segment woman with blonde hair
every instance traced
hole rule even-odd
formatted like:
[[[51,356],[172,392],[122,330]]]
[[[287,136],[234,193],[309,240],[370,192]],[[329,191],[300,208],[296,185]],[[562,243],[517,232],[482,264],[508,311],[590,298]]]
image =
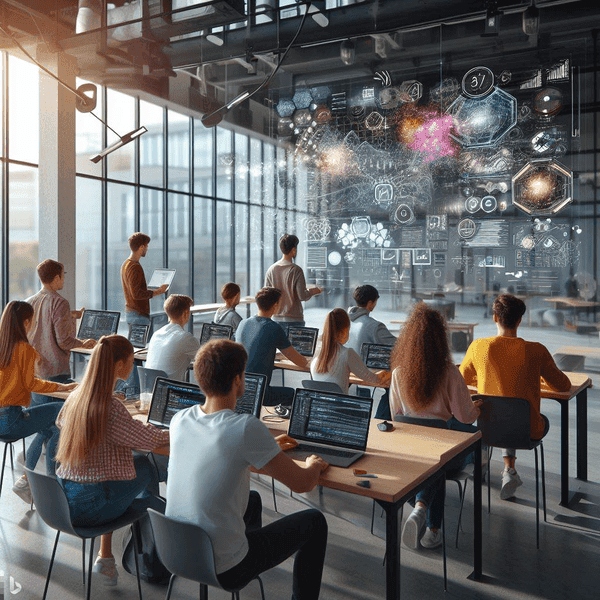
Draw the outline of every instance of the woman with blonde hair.
[[[448,428],[466,431],[476,431],[471,425],[479,415],[479,408],[471,400],[469,391],[458,369],[453,363],[448,343],[446,323],[441,314],[420,302],[415,307],[405,324],[395,345],[391,358],[392,378],[390,388],[390,409],[392,416],[397,415],[446,420]],[[415,508],[405,523],[402,535],[403,542],[416,550],[420,542],[424,548],[435,548],[442,543],[440,528],[442,520],[444,496],[442,479],[417,494]],[[467,462],[472,462],[472,456],[458,463],[450,461],[449,468],[454,469],[462,468]],[[422,534],[427,523],[427,533]]]
[[[28,342],[27,335],[33,325],[34,309],[29,303],[21,301],[12,301],[7,304],[0,320],[0,439],[18,439],[37,433],[26,454],[26,468],[34,469],[40,456],[43,442],[47,442],[46,459],[47,472],[53,475],[55,471],[54,459],[59,433],[55,425],[55,420],[62,406],[62,402],[51,402],[40,406],[30,407],[32,391],[41,394],[57,391],[69,391],[75,388],[77,384],[63,384],[41,380],[35,376],[35,364],[38,354]],[[27,503],[31,503],[31,493],[26,476],[24,475],[14,484],[13,491]]]
[[[353,349],[343,346],[349,340],[350,320],[346,311],[340,308],[334,308],[326,317],[323,329],[321,349],[317,357],[312,361],[310,369],[313,380],[318,381],[335,383],[340,387],[343,393],[348,393],[350,373],[375,386],[386,386],[389,382],[389,374],[385,371],[374,372],[368,369],[358,354]]]
[[[150,451],[169,442],[169,434],[133,418],[122,403],[113,394],[117,379],[126,380],[133,368],[133,346],[123,335],[102,336],[94,349],[82,383],[67,399],[57,419],[61,434],[56,459],[59,464],[57,475],[67,497],[72,523],[77,526],[96,526],[112,521],[121,515],[132,505],[139,509],[150,506],[164,513],[164,504],[158,497],[158,473],[145,455],[133,455],[132,450]],[[112,550],[112,533],[101,537],[100,550],[94,566],[94,572],[101,574],[105,585],[116,585],[118,575]]]

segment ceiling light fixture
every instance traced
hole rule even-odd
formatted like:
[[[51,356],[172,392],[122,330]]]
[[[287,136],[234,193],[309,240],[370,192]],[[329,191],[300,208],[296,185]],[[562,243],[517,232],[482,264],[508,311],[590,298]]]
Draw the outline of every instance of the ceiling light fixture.
[[[483,37],[487,37],[498,36],[500,29],[500,19],[502,12],[498,10],[498,0],[488,0],[486,4],[486,13]]]
[[[109,154],[137,138],[147,131],[147,129],[144,125],[128,133],[123,136],[119,136],[119,140],[114,143],[106,148],[96,155],[90,158],[91,162],[97,163]]]
[[[340,57],[343,63],[349,66],[355,63],[356,53],[355,43],[351,40],[348,39],[341,42],[340,51]]]
[[[534,0],[532,0],[531,5],[523,12],[522,17],[522,28],[524,33],[529,36],[534,36],[538,34],[540,21],[539,18],[539,10],[536,6]]]

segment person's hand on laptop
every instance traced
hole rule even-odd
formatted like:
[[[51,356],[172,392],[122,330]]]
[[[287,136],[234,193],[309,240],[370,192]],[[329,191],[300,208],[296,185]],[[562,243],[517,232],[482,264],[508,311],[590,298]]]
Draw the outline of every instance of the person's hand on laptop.
[[[84,340],[82,345],[81,347],[86,349],[90,349],[94,348],[97,342],[95,339],[87,339],[85,340]]]
[[[305,464],[309,468],[316,467],[322,474],[330,465],[320,457],[316,455],[311,455],[306,458]]]
[[[71,315],[75,320],[81,319],[82,315],[85,310],[85,309],[83,306],[81,309],[77,310],[73,310],[71,311]]]
[[[169,286],[168,284],[164,284],[155,290],[154,291],[154,296],[157,296],[163,294],[168,290]]]

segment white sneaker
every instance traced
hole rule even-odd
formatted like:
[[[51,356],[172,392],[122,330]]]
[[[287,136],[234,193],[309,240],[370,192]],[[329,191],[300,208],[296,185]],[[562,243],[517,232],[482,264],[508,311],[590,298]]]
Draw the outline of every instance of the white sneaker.
[[[502,485],[500,495],[500,499],[505,500],[514,497],[517,487],[521,486],[523,483],[520,477],[514,468],[505,468],[502,472]]]
[[[29,483],[25,476],[23,475],[16,481],[12,488],[13,492],[21,498],[25,502],[30,505],[32,504],[32,496],[30,488]]]
[[[410,548],[417,549],[426,523],[426,510],[421,507],[415,507],[414,509],[407,519],[402,532],[402,542]]]
[[[106,586],[117,586],[118,574],[114,557],[112,558],[103,558],[97,557],[92,569],[94,575],[100,575],[99,581]]]
[[[439,529],[435,532],[428,527],[420,542],[422,547],[430,549],[436,548],[442,545],[442,533]]]

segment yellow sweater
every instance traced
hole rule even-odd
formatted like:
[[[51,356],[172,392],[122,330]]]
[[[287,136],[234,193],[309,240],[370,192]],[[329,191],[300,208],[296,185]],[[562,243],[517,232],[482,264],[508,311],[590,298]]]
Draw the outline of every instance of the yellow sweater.
[[[0,370],[0,407],[13,406],[21,406],[28,407],[31,400],[31,392],[44,393],[56,391],[59,387],[58,383],[41,380],[34,376],[35,362],[38,355],[31,345],[21,341],[15,346],[9,366]]]
[[[521,338],[498,336],[475,340],[470,346],[460,367],[460,371],[468,385],[477,385],[478,393],[482,394],[524,398],[530,403],[531,413],[531,439],[539,439],[543,436],[544,422],[540,413],[540,378],[543,378],[548,387],[556,391],[568,391],[571,386],[569,378],[558,369],[548,350],[541,343],[525,341]]]

